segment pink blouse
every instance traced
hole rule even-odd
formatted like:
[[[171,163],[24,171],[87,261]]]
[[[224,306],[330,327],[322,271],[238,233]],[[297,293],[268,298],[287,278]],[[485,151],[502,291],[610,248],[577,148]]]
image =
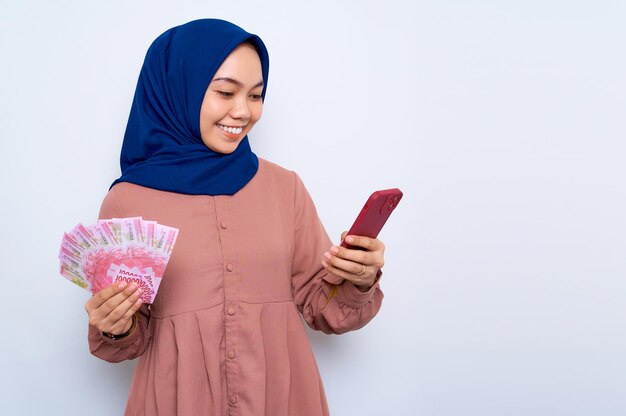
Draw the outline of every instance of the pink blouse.
[[[89,327],[89,347],[94,356],[114,362],[140,357],[132,382],[125,414],[153,416],[294,415],[300,416],[329,415],[328,407],[317,367],[301,318],[313,329],[337,334],[360,328],[373,318],[381,306],[383,295],[377,282],[368,292],[361,292],[351,283],[326,272],[321,263],[323,254],[332,244],[319,219],[313,202],[297,174],[261,159],[258,174],[234,196],[186,195],[156,190],[128,183],[119,183],[112,188],[103,201],[99,218],[138,216],[180,229],[179,236],[154,304],[141,309],[136,330],[128,338],[113,340],[103,337],[95,327]],[[333,284],[340,284],[336,295],[327,300]]]

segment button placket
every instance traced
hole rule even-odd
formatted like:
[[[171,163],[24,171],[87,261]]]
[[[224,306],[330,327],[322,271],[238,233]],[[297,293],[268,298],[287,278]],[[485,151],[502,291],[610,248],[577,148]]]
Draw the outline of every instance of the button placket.
[[[225,306],[224,337],[226,381],[226,389],[228,396],[228,404],[235,410],[239,388],[238,384],[239,370],[235,356],[235,347],[240,337],[238,333],[239,329],[237,310],[238,306],[236,302],[238,283],[235,256],[235,248],[231,231],[229,214],[231,213],[229,206],[232,197],[226,196],[215,196],[217,230],[219,234],[222,254],[222,274]]]

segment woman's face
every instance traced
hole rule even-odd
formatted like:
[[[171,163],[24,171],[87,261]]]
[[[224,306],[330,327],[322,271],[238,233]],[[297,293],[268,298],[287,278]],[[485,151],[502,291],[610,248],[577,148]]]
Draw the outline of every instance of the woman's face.
[[[258,54],[252,45],[242,44],[235,49],[222,63],[208,87],[204,97],[200,112],[200,131],[204,144],[215,152],[229,154],[235,151],[241,141],[261,117],[263,104],[261,95],[263,87],[262,67]]]

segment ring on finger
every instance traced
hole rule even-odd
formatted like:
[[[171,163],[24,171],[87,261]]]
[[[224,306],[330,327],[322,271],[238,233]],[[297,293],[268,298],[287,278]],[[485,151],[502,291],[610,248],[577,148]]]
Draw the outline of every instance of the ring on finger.
[[[363,275],[366,269],[366,267],[363,263],[362,265],[361,263],[362,269],[359,273],[356,274],[359,276]]]

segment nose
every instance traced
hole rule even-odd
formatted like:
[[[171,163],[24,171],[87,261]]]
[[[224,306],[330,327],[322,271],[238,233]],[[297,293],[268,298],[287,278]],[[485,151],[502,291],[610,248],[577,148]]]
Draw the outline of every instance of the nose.
[[[233,106],[231,110],[231,117],[238,119],[250,119],[250,113],[249,104],[246,97],[241,97],[234,100]]]

